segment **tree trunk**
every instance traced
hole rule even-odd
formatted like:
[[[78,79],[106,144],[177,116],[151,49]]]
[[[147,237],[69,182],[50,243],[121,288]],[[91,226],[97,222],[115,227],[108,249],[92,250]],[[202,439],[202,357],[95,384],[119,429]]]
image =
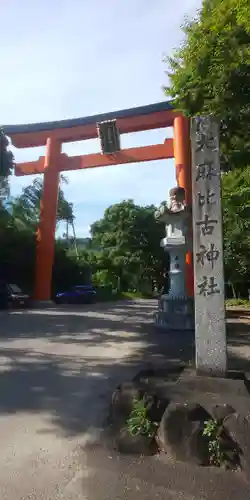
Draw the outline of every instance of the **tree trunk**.
[[[73,233],[74,241],[75,251],[77,259],[79,259],[78,248],[77,249],[76,235],[75,230],[74,221],[72,221],[72,225]]]
[[[236,291],[234,286],[232,282],[230,282],[231,287],[234,300],[235,299],[237,299]]]

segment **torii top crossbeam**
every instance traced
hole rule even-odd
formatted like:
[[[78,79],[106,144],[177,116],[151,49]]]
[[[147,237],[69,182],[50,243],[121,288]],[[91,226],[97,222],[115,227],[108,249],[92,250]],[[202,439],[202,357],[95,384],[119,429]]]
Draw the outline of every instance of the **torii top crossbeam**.
[[[165,101],[154,104],[96,115],[80,118],[68,119],[57,121],[16,125],[8,125],[3,127],[5,134],[11,136],[13,145],[20,148],[32,147],[45,145],[48,137],[55,137],[63,142],[70,142],[87,139],[96,138],[97,136],[96,124],[100,122],[116,119],[120,134],[166,127],[173,125],[173,121],[176,114],[173,109],[171,103]]]

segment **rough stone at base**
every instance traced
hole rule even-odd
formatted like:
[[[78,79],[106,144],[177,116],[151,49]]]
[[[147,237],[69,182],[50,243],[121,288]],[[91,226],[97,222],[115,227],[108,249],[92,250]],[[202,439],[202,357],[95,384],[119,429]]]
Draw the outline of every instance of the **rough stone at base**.
[[[222,405],[217,404],[215,405],[213,405],[211,409],[211,412],[213,419],[219,422],[223,422],[227,417],[235,412],[234,408],[230,405],[226,404],[220,404]]]
[[[186,462],[190,462],[203,465],[207,464],[209,459],[206,442],[202,434],[205,420],[209,420],[210,416],[206,410],[198,404],[192,403],[177,403],[171,402],[167,408],[163,416],[158,430],[157,441],[162,451],[169,455],[174,459]]]
[[[148,436],[138,435],[132,436],[126,428],[121,428],[113,440],[114,444],[114,448],[121,453],[127,454],[144,455],[152,455],[156,453],[157,449],[156,443],[153,438],[149,438]]]
[[[233,413],[226,418],[223,423],[224,427],[229,434],[240,450],[240,456],[241,468],[245,473],[248,480],[250,480],[250,423],[249,419],[237,413]]]
[[[143,396],[143,392],[138,383],[131,382],[127,382],[119,385],[114,392],[112,396],[112,400],[109,419],[111,424],[115,426],[115,427],[119,427],[125,424],[126,420],[131,412],[134,404],[134,400],[140,399]]]
[[[135,401],[144,397],[144,403],[147,411],[147,415],[151,422],[160,422],[164,412],[168,403],[165,399],[161,399],[153,392],[147,391],[144,384],[140,380],[134,381],[119,385],[112,395],[112,400],[110,409],[110,413],[107,420],[109,426],[108,435],[111,440],[113,448],[122,453],[150,455],[156,453],[157,447],[155,439],[146,435],[131,435],[128,430],[127,421],[134,407]]]

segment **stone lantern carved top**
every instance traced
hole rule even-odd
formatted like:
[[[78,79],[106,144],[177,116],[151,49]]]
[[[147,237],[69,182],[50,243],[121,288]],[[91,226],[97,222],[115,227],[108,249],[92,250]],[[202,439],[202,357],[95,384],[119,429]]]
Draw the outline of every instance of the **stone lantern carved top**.
[[[171,189],[170,188],[169,194],[170,198],[169,209],[170,212],[177,212],[184,211],[185,209],[185,192],[184,188],[179,187],[175,187]]]
[[[160,245],[167,250],[171,248],[178,248],[188,244],[188,229],[187,220],[190,214],[190,209],[186,206],[185,199],[185,190],[179,186],[170,189],[169,194],[170,201],[162,203],[158,210],[156,211],[155,216],[156,219],[165,223],[166,237],[161,240]]]
[[[155,213],[155,218],[158,219],[162,218],[164,221],[164,216],[173,216],[174,214],[178,215],[188,211],[185,201],[185,192],[184,188],[178,187],[178,186],[171,189],[170,188],[169,195],[169,199],[170,197],[169,203],[165,202],[162,203],[159,208]]]

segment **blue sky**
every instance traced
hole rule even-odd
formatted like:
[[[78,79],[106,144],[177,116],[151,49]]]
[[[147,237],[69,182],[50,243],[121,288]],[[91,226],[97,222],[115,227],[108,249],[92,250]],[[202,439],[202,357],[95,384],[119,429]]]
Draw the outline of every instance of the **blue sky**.
[[[9,0],[1,8],[0,54],[1,66],[0,123],[9,124],[56,120],[83,116],[153,103],[164,100],[162,86],[167,83],[166,66],[163,62],[164,55],[171,55],[173,49],[179,45],[182,39],[180,27],[185,15],[193,16],[201,4],[201,0],[154,0],[73,0],[69,1],[61,0]],[[78,237],[87,236],[90,224],[101,217],[107,206],[125,199],[132,198],[139,204],[159,203],[168,197],[168,191],[175,183],[174,165],[172,160],[127,165],[68,173],[69,184],[64,188],[68,200],[74,203],[76,218],[76,229]],[[167,135],[171,137],[171,130],[158,130],[122,136],[122,147],[128,147],[162,142]],[[97,140],[64,145],[63,150],[71,155],[99,151]],[[35,159],[44,152],[42,147],[29,150],[14,150],[16,162]],[[11,192],[13,196],[21,192],[22,187],[32,182],[33,177],[13,178],[11,180]]]

